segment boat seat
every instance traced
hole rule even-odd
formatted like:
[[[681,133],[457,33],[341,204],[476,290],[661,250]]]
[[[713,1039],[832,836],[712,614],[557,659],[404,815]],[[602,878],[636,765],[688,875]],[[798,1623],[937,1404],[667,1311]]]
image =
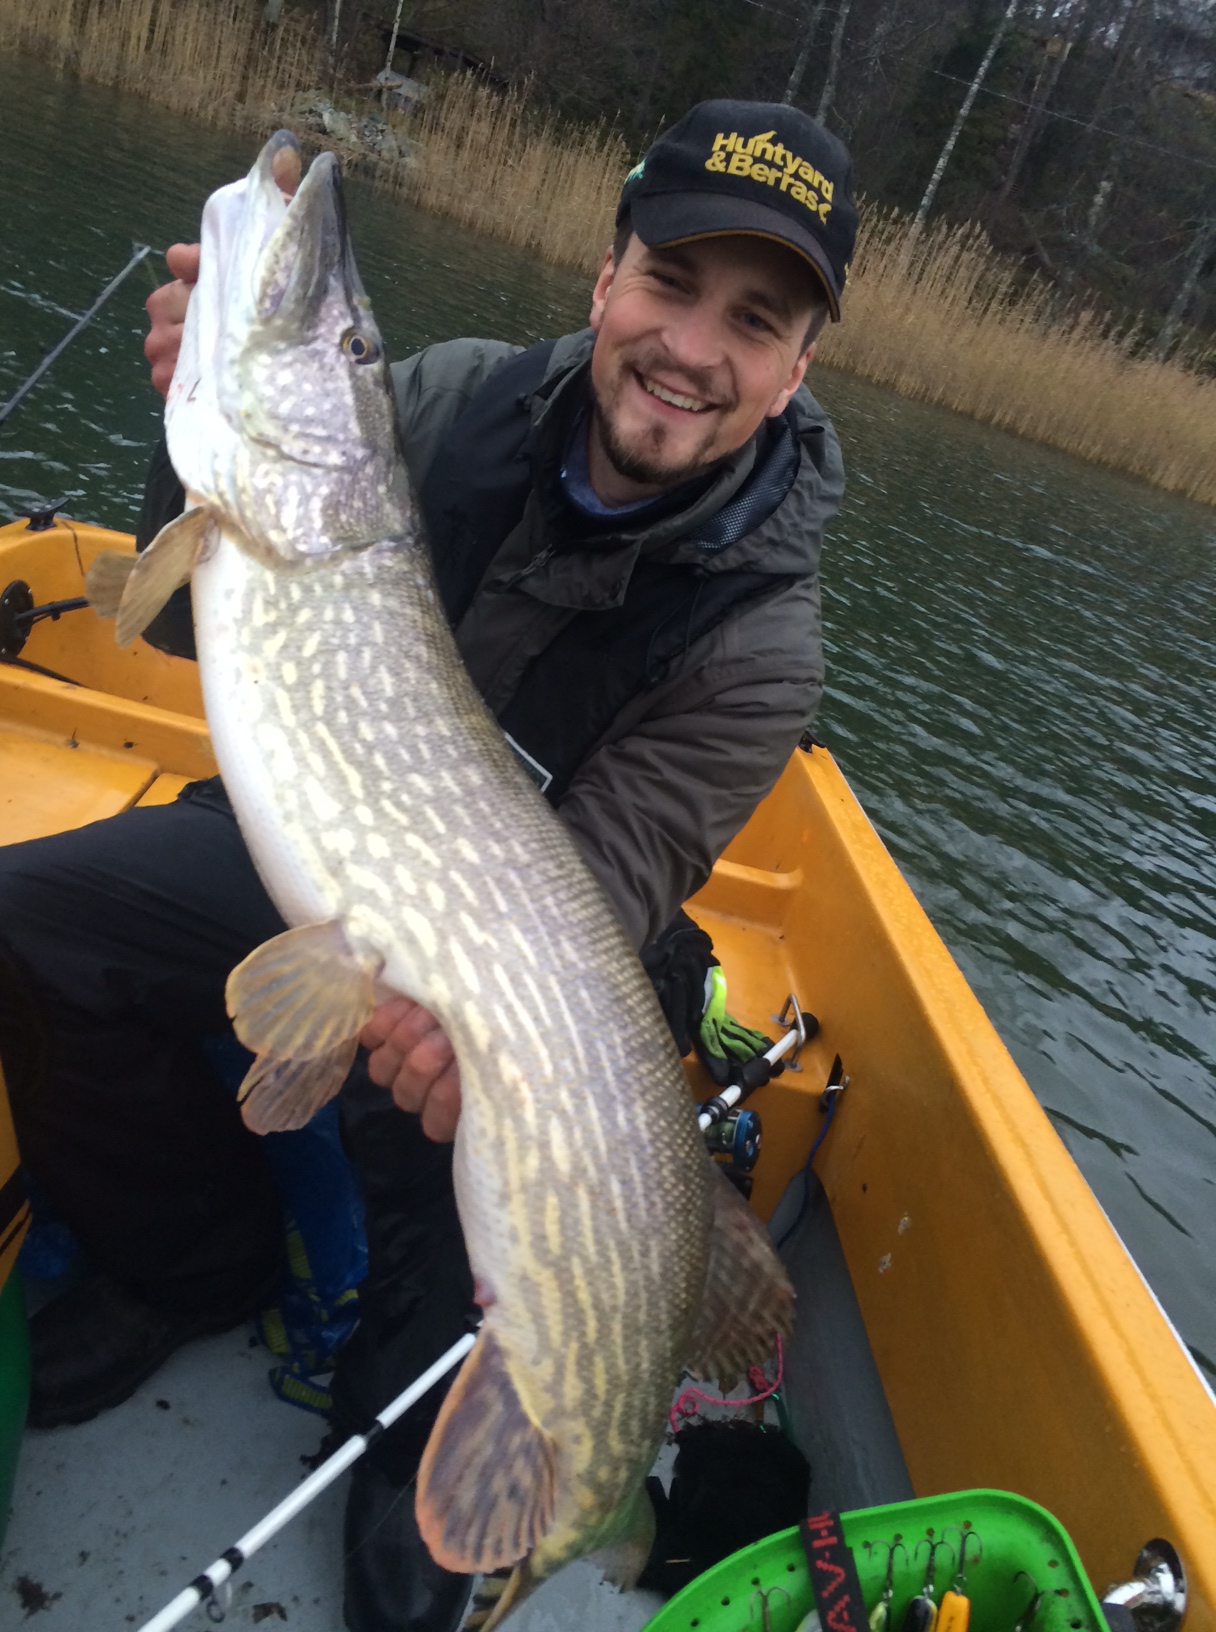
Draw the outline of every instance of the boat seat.
[[[164,803],[174,798],[187,779],[180,776],[162,774],[154,761],[117,750],[107,749],[5,724],[0,726],[0,845],[15,843],[70,829],[111,816],[140,803]]]

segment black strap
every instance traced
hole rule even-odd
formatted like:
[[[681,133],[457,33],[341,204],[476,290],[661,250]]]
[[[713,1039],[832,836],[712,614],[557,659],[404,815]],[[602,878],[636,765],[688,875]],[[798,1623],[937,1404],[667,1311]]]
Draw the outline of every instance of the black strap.
[[[839,1513],[826,1511],[803,1520],[800,1533],[807,1559],[810,1583],[821,1623],[826,1632],[870,1632],[852,1551],[845,1544]]]

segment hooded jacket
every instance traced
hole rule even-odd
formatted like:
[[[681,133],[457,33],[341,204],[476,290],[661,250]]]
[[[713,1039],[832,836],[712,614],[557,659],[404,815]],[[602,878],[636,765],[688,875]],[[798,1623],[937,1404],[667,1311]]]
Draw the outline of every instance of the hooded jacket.
[[[493,377],[522,355],[522,348],[494,341],[460,340],[435,345],[393,369],[404,452],[430,528],[439,576],[462,656],[486,702],[508,731],[529,684],[560,699],[560,644],[576,650],[589,615],[624,609],[642,574],[686,573],[691,586],[730,573],[747,586],[710,629],[685,643],[614,710],[565,780],[557,805],[637,947],[652,940],[707,878],[713,863],[775,783],[818,706],[823,680],[818,564],[824,526],[839,507],[844,480],[838,442],[822,410],[804,386],[786,411],[791,458],[777,456],[771,424],[723,463],[686,508],[615,527],[589,527],[563,498],[558,477],[571,426],[588,401],[591,330],[557,341],[538,388],[502,403],[522,416],[511,479],[487,446],[491,503],[506,503],[509,526],[488,559],[445,585],[445,552],[465,548],[462,526],[474,531],[482,474],[471,460],[466,483],[449,483],[450,514],[434,480],[463,414],[485,402]]]

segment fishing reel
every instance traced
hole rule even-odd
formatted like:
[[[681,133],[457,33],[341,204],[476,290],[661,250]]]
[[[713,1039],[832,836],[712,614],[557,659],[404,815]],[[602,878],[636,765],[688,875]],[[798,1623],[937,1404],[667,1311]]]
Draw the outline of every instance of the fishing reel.
[[[713,1156],[724,1155],[730,1159],[730,1165],[741,1173],[750,1173],[755,1166],[760,1154],[762,1135],[762,1127],[759,1115],[751,1110],[734,1108],[707,1129],[704,1135],[707,1148]]]
[[[737,1106],[727,1110],[702,1130],[707,1149],[726,1177],[746,1200],[750,1199],[753,1184],[752,1173],[760,1154],[762,1135],[761,1119],[757,1113]],[[703,1117],[708,1109],[716,1105],[715,1100],[697,1108]]]

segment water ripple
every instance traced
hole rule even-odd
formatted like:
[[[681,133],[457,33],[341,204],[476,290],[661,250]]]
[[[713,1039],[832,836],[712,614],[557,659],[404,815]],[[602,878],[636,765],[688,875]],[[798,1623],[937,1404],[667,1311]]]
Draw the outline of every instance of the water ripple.
[[[826,371],[817,380],[842,434],[853,485],[825,555],[825,621],[830,649],[828,692],[820,725],[875,821],[1177,1325],[1200,1352],[1216,1353],[1216,1161],[1206,1135],[1216,1130],[1216,798],[1213,794],[1216,594],[1216,519],[1211,511]]]

